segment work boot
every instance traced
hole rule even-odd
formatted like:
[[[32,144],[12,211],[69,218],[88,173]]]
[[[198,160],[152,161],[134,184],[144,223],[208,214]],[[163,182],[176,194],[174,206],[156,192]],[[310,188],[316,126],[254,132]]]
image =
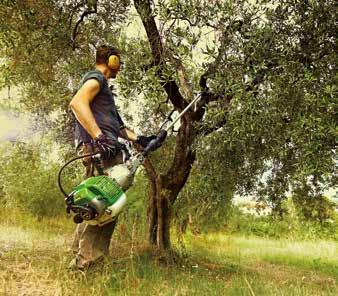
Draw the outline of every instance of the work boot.
[[[104,264],[104,258],[103,256],[99,258],[98,258],[94,261],[89,262],[85,262],[81,256],[76,256],[70,263],[68,267],[69,270],[74,271],[87,271],[95,267],[98,268],[102,268]]]
[[[68,266],[68,269],[72,271],[82,271],[84,270],[84,266],[80,266],[78,263],[77,257],[76,257],[74,258],[73,258]]]

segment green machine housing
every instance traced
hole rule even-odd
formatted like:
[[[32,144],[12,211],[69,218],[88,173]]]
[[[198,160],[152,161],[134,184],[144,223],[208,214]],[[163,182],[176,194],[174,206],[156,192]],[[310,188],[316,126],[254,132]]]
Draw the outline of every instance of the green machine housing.
[[[91,177],[87,179],[74,188],[73,192],[70,194],[67,208],[67,212],[74,214],[74,223],[80,223],[84,220],[86,220],[92,224],[97,224],[102,225],[111,221],[120,212],[127,201],[126,196],[123,190],[116,180],[104,175],[101,176]]]

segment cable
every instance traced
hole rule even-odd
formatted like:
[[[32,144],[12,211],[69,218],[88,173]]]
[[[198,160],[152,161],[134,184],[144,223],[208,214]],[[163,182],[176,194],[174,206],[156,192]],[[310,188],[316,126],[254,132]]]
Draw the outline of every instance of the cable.
[[[87,154],[80,156],[74,158],[65,163],[61,168],[58,174],[58,185],[60,190],[66,198],[68,195],[64,190],[61,184],[61,176],[63,169],[69,165],[71,163],[79,159],[81,159],[87,157],[91,157],[97,154],[98,153],[91,153]]]

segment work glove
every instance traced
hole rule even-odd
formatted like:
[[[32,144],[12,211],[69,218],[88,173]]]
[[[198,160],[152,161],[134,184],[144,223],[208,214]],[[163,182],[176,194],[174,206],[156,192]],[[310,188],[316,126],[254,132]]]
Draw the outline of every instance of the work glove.
[[[100,134],[94,141],[94,143],[101,155],[101,159],[107,161],[115,157],[120,150],[126,150],[126,147],[122,144],[116,140],[112,139],[108,137],[104,134]]]
[[[137,136],[136,143],[140,145],[144,148],[146,148],[151,141],[155,139],[156,139],[157,136],[155,135],[147,136],[139,135],[141,136]]]

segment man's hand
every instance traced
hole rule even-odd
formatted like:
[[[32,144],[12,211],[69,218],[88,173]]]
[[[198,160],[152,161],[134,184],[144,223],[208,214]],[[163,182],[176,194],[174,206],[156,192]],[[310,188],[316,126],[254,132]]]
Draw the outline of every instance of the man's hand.
[[[148,136],[144,136],[140,135],[141,136],[137,136],[137,138],[135,142],[140,145],[144,148],[146,148],[151,141],[155,139],[156,139],[157,136],[155,135]]]
[[[104,134],[100,134],[95,140],[95,145],[98,149],[100,153],[103,160],[109,160],[113,158],[117,155],[118,151],[123,150],[125,149],[124,145],[120,143],[116,140],[109,138]]]

